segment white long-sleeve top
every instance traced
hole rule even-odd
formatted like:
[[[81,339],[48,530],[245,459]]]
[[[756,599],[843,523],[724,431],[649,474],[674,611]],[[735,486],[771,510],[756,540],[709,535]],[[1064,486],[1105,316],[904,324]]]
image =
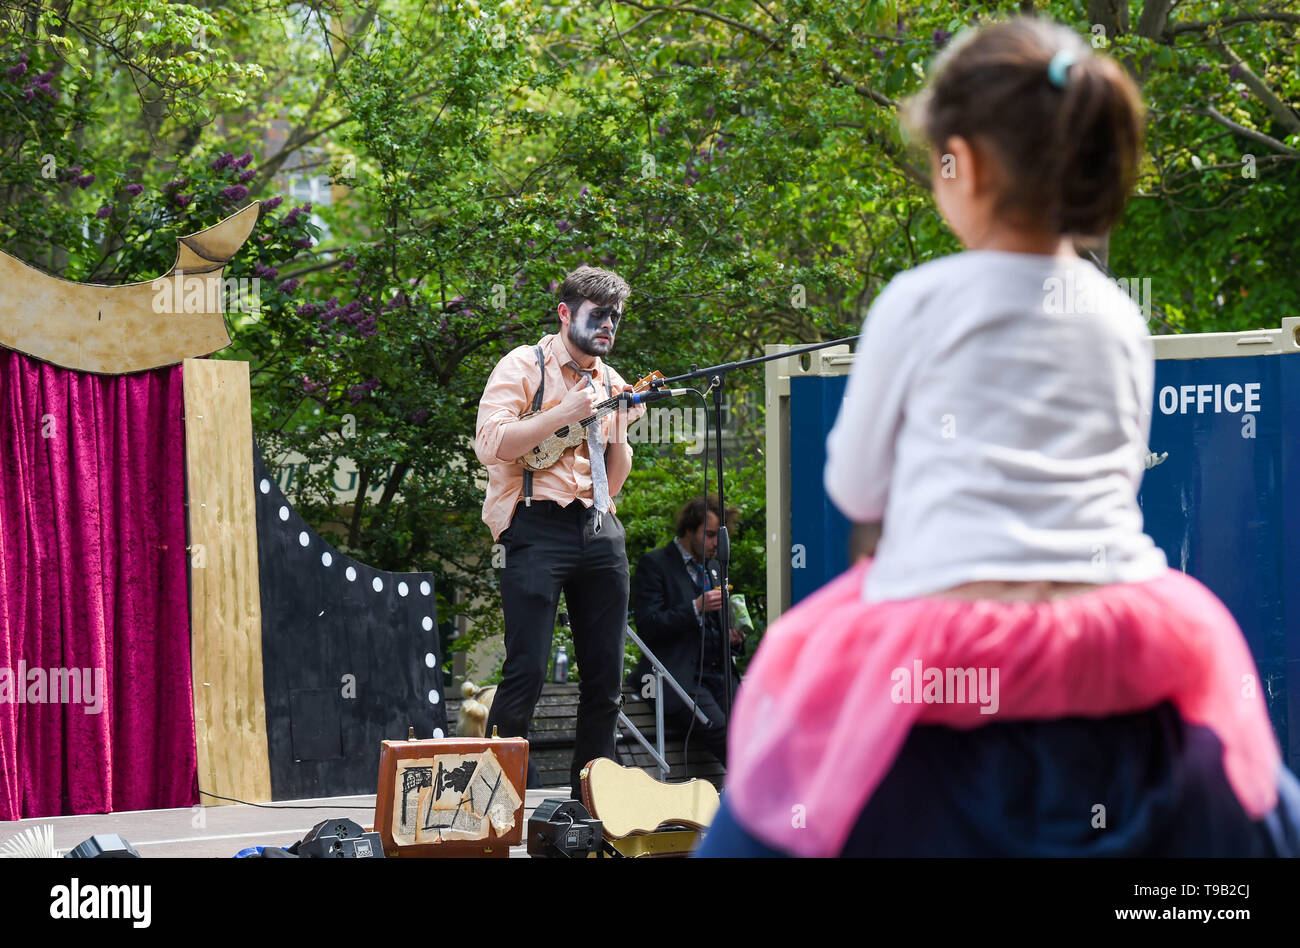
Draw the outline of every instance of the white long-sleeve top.
[[[1107,583],[1148,580],[1167,567],[1164,554],[1145,533],[1137,498],[1149,432],[1154,370],[1152,349],[1144,319],[1129,297],[1084,259],[991,251],[968,251],[924,264],[891,280],[870,308],[839,415],[828,437],[825,485],[830,499],[853,521],[883,520],[883,533],[863,593],[867,600],[911,598],[982,580]]]

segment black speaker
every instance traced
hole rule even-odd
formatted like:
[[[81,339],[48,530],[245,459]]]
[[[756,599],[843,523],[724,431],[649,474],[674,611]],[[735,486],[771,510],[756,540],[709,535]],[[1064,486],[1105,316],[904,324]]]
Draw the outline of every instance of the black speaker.
[[[348,818],[337,818],[320,822],[298,843],[289,850],[304,858],[385,858],[379,833],[367,832],[356,822]]]
[[[532,858],[584,858],[599,851],[602,839],[602,822],[592,818],[581,802],[571,799],[551,798],[543,801],[533,812],[528,822],[527,851]]]
[[[91,837],[67,853],[64,858],[140,858],[138,852],[125,840],[118,834],[102,834]]]

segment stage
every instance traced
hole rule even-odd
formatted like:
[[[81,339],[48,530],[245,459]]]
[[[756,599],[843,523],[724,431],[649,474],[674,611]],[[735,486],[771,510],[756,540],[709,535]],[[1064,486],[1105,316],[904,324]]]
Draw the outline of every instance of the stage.
[[[366,795],[290,801],[262,806],[242,804],[125,812],[52,817],[0,823],[0,845],[30,827],[49,824],[54,826],[54,844],[60,856],[93,835],[116,833],[134,846],[142,858],[232,858],[239,850],[258,845],[283,847],[298,841],[321,820],[344,815],[369,828],[374,820],[375,794]],[[535,808],[546,798],[569,796],[569,787],[527,789],[524,807],[525,824]],[[525,844],[512,847],[510,857],[528,858]]]

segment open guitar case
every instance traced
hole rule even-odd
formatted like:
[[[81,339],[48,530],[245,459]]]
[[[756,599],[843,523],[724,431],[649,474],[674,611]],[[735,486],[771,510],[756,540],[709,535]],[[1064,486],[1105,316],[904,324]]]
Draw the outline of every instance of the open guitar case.
[[[674,785],[657,781],[640,769],[622,766],[608,758],[596,758],[580,771],[580,789],[582,802],[592,817],[601,821],[603,839],[599,855],[604,858],[686,857],[698,846],[701,832],[710,824],[719,806],[719,792],[708,782],[697,778]]]

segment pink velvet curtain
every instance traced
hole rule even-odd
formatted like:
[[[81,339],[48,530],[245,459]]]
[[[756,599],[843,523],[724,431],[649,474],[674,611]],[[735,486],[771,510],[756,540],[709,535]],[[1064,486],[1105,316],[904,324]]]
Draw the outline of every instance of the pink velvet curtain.
[[[0,820],[58,815],[184,806],[197,802],[187,578],[182,377],[179,366],[125,376],[99,376],[55,367],[0,347]]]

